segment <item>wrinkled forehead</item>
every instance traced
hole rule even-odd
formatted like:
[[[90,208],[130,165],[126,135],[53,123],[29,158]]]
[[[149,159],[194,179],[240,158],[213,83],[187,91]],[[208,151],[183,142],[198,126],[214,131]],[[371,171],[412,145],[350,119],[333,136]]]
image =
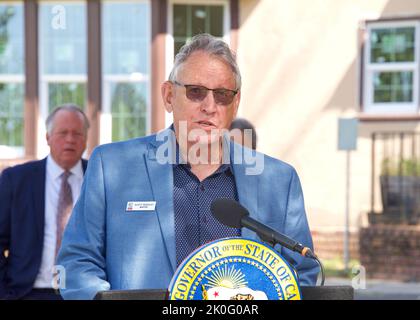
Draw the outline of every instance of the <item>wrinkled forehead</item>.
[[[234,87],[236,82],[234,73],[230,65],[220,57],[202,52],[195,52],[185,61],[178,67],[177,74],[177,79],[182,80],[195,80],[202,84],[205,84],[209,82],[218,82],[231,83]]]
[[[81,129],[85,130],[84,119],[82,115],[78,112],[74,112],[66,110],[61,110],[56,113],[56,114],[52,120],[52,128],[53,130],[74,128]]]

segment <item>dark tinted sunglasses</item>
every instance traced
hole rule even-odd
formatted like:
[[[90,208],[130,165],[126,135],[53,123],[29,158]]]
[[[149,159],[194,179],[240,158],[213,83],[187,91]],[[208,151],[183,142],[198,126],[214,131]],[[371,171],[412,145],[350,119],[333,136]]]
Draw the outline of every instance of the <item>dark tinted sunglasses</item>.
[[[172,81],[175,85],[182,86],[186,88],[186,97],[190,100],[196,102],[201,102],[207,97],[208,91],[212,91],[214,99],[217,104],[225,106],[231,104],[235,96],[238,92],[238,90],[234,90],[226,89],[222,88],[210,89],[206,87],[198,85],[189,85],[180,83],[176,81]]]

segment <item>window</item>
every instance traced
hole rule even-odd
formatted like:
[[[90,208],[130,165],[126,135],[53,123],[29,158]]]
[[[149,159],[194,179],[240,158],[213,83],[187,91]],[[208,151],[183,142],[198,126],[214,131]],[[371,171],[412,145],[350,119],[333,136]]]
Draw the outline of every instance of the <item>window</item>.
[[[205,32],[213,35],[217,37],[224,37],[224,4],[208,4],[204,5],[198,4],[183,4],[174,2],[173,6],[173,20],[174,54],[176,54],[189,38],[197,34]]]
[[[170,0],[169,3],[168,17],[169,35],[167,43],[166,62],[166,73],[168,77],[173,65],[173,61],[176,54],[183,45],[191,38],[195,35],[201,33],[208,33],[214,36],[222,38],[229,44],[230,17],[229,4],[229,0],[214,0],[208,1],[186,0]],[[172,123],[172,115],[166,112],[166,127]]]
[[[19,157],[24,155],[24,116],[23,112],[24,100],[24,34],[23,11],[23,4],[20,2],[11,2],[4,4],[0,4],[0,158],[12,158]]]
[[[102,0],[91,3],[86,0],[40,0],[36,1],[8,0],[0,2],[0,158],[17,158],[25,155],[38,158],[44,157],[49,151],[45,138],[45,119],[54,108],[63,103],[74,103],[86,108],[88,94],[93,99],[90,104],[94,110],[100,109],[100,119],[96,119],[97,113],[90,114],[93,125],[91,131],[93,144],[124,140],[149,134],[151,130],[151,91],[152,5],[158,12],[168,9],[163,15],[157,18],[159,37],[163,27],[162,16],[168,19],[168,29],[167,42],[164,46],[160,40],[153,43],[153,50],[165,47],[165,72],[169,73],[172,66],[174,54],[192,36],[201,32],[207,32],[230,42],[230,10],[238,5],[237,1],[223,0],[169,0],[165,1],[145,0]],[[88,52],[88,36],[101,36],[101,47]],[[93,63],[90,75],[91,86],[87,86],[88,65],[100,58],[101,70]],[[30,64],[34,56],[38,57],[37,70],[29,65],[25,68],[25,60]],[[162,68],[156,73],[160,79]],[[99,32],[95,32],[99,26],[99,18],[101,23]],[[233,12],[235,24],[237,12]],[[25,29],[31,34],[25,36]],[[103,81],[100,87],[96,81]],[[36,132],[28,132],[36,127]],[[102,92],[96,92],[99,86]],[[99,93],[103,99],[98,99]]]
[[[103,85],[103,114],[101,120],[101,143],[128,139],[145,135],[150,132],[150,107],[150,33],[150,1],[103,1],[102,6],[102,27]]]
[[[366,113],[383,114],[409,114],[418,113],[419,99],[419,72],[420,22],[416,21],[401,21],[399,22],[375,23],[368,24],[367,29],[367,36],[364,57],[365,64],[364,77],[365,81],[364,88],[364,110]]]
[[[87,53],[86,16],[86,3],[78,1],[66,2],[48,2],[39,2],[39,47],[40,89],[40,108],[41,114],[40,133],[44,128],[44,122],[49,113],[57,106],[66,103],[75,103],[84,109],[86,101],[86,83],[87,79],[86,72]],[[45,135],[41,133],[38,138],[39,152],[40,157],[47,153],[48,148],[45,141]]]

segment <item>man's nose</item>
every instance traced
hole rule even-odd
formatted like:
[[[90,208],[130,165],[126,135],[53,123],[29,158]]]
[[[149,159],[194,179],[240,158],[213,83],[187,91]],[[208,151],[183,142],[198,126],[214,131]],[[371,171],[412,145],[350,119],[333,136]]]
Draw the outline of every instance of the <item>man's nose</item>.
[[[201,105],[201,110],[206,113],[212,113],[216,111],[217,105],[214,98],[213,91],[209,90],[206,97],[205,98],[202,102]]]
[[[66,134],[65,138],[66,142],[75,142],[77,138],[77,134],[75,133],[70,132]]]

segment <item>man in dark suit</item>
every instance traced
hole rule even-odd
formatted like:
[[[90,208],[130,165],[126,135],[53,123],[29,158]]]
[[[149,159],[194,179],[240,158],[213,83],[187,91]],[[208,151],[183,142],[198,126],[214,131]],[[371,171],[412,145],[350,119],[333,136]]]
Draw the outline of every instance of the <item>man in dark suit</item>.
[[[59,291],[54,290],[54,272],[57,253],[61,243],[62,232],[67,222],[73,206],[77,200],[83,180],[83,176],[88,162],[81,158],[86,146],[89,121],[81,109],[75,105],[68,104],[59,107],[50,114],[46,121],[47,132],[46,137],[51,152],[45,159],[31,162],[5,169],[0,176],[0,299],[60,299]]]

